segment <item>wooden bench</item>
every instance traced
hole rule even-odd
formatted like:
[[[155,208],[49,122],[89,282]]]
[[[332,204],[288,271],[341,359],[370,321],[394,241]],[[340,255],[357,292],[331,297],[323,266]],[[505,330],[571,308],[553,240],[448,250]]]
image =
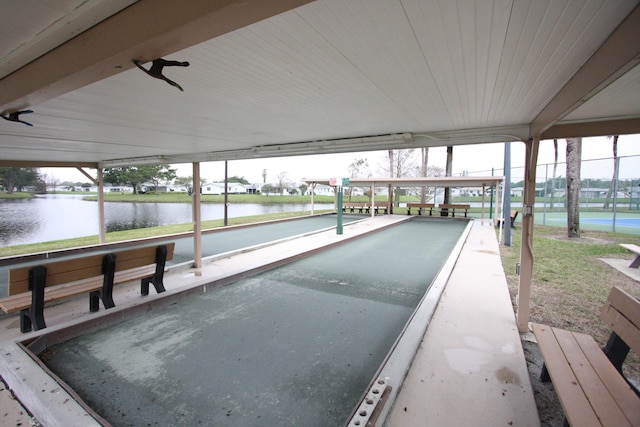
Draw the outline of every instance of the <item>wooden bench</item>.
[[[619,288],[614,287],[602,312],[602,318],[613,330],[605,348],[601,349],[591,336],[539,324],[531,324],[544,362],[541,381],[552,381],[561,404],[568,424],[575,427],[592,426],[640,426],[640,394],[622,374],[622,366],[630,350],[639,355],[640,350],[640,301]]]
[[[380,201],[382,202],[377,202],[376,201],[375,206],[368,205],[366,209],[367,213],[371,213],[369,212],[373,206],[375,214],[384,213],[382,214],[387,214],[388,212],[388,206],[387,202],[384,202]]]
[[[149,284],[153,284],[157,294],[165,291],[163,280],[166,261],[173,259],[175,242],[167,245],[143,247],[106,254],[92,255],[57,261],[35,266],[13,269],[9,271],[8,288],[8,296],[0,300],[0,308],[7,313],[20,312],[20,327],[22,332],[46,328],[44,317],[44,304],[89,292],[90,312],[99,311],[99,303],[101,299],[106,309],[114,307],[112,292],[115,285],[141,279],[141,295],[148,295]]]
[[[407,215],[411,215],[411,209],[417,208],[418,210],[418,215],[422,215],[422,211],[428,209],[429,211],[429,216],[432,216],[435,205],[432,203],[427,204],[417,203],[407,203]]]
[[[441,214],[441,216],[448,216],[450,211],[452,217],[455,217],[456,208],[458,211],[463,210],[464,210],[464,217],[466,218],[467,217],[467,213],[470,208],[470,204],[440,204],[439,207]]]
[[[511,228],[515,228],[515,222],[518,215],[518,211],[516,210],[511,210],[510,213],[510,222]],[[499,227],[503,222],[503,218],[500,218],[496,220],[496,227]]]
[[[364,212],[367,207],[367,203],[349,202],[343,204],[343,212],[346,212],[348,209],[350,213],[354,213],[356,209],[357,211],[358,209],[358,213],[364,213]]]
[[[629,268],[636,268],[640,267],[640,247],[634,244],[620,244],[620,246],[626,249],[631,252],[636,254],[636,256],[629,266]]]

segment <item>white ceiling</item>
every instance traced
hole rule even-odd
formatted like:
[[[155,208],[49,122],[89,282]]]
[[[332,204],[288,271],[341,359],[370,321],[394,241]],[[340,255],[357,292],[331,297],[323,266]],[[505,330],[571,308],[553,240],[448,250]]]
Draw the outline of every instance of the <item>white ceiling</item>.
[[[30,108],[35,112],[21,117],[35,126],[0,120],[0,164],[99,164],[103,166],[149,163],[170,163],[520,140],[572,132],[577,136],[586,128],[593,134],[640,133],[640,9],[637,0],[483,0],[473,1],[427,0],[361,0],[273,1],[281,8],[256,12],[257,17],[247,15],[265,5],[249,1],[220,1],[225,4],[212,12],[222,24],[210,34],[201,30],[212,26],[203,11],[177,22],[197,1],[142,0],[77,38],[71,38],[133,2],[34,0],[9,3],[0,18],[0,109],[4,113]],[[130,65],[128,59],[157,57],[190,62],[190,67],[165,68],[165,74],[184,88],[184,93]],[[48,51],[68,41],[60,50]],[[563,125],[580,122],[578,128]]]

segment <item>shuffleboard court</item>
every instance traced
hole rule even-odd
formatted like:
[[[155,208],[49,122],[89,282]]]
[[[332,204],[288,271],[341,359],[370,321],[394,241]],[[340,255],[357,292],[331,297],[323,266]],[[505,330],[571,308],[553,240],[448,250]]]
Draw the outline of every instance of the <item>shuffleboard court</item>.
[[[91,408],[115,426],[152,425],[280,426],[338,426],[344,424],[467,225],[465,221],[420,220],[416,219],[366,236],[250,278],[166,305],[124,323],[53,346],[40,355],[50,369],[70,385]]]

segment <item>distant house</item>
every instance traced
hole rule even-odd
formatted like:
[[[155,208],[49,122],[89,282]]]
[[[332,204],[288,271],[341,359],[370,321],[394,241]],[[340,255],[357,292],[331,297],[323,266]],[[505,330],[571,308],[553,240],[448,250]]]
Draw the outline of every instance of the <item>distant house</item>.
[[[608,189],[604,188],[580,188],[580,197],[588,199],[599,198],[607,198]],[[621,191],[618,191],[617,198],[624,198],[628,196]]]
[[[256,194],[260,192],[261,192],[261,190],[262,184],[248,184],[250,185],[245,185],[245,187],[248,195],[249,194]]]
[[[335,192],[334,191],[334,187],[333,187],[326,185],[321,184],[317,184],[313,189],[313,193],[316,195],[321,195],[334,196]],[[307,190],[307,194],[311,194],[312,188],[310,185]]]
[[[524,189],[523,187],[512,187],[511,190],[511,196],[514,197],[523,197]],[[545,191],[544,187],[536,187],[535,192],[535,196],[538,197],[544,197],[545,193]],[[556,191],[556,196],[558,196],[558,194]],[[546,195],[550,196],[550,193]]]
[[[451,196],[456,197],[464,196],[467,197],[472,197],[476,196],[478,197],[482,196],[482,188],[470,187],[463,187],[459,188],[451,188]]]
[[[186,187],[177,185],[167,184],[169,185],[161,185],[157,187],[155,191],[159,193],[168,193],[177,192],[182,193],[182,192],[186,193],[188,191]]]
[[[133,193],[133,187],[129,186],[110,186],[104,188],[104,192],[107,193]],[[83,187],[81,191],[94,191],[92,190],[87,190],[87,189]],[[95,191],[97,191],[97,187],[90,187],[93,188],[91,189],[95,188]]]
[[[222,183],[207,183],[202,185],[201,190],[201,194],[214,195],[219,195],[224,194],[224,184]]]
[[[212,183],[207,183],[202,185],[201,190],[201,194],[218,195],[224,194],[224,182],[216,182]],[[247,188],[241,183],[230,182],[227,186],[227,190],[228,194],[247,194],[248,192]]]

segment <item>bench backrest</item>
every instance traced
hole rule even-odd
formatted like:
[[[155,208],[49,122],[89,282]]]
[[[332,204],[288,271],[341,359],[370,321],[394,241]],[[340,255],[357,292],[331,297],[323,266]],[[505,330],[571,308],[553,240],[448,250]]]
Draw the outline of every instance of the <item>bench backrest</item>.
[[[442,209],[469,209],[471,205],[467,204],[442,204],[438,206]]]
[[[640,301],[620,288],[613,287],[611,291],[607,302],[602,310],[602,318],[611,328],[631,349],[635,354],[640,354]]]
[[[54,286],[102,275],[102,270],[104,254],[99,254],[65,260],[55,261],[43,265],[46,269],[46,287]],[[116,271],[126,270],[155,263],[157,245],[114,252],[116,256]],[[8,283],[8,295],[15,295],[20,293],[29,292],[28,283],[29,271],[33,266],[9,270]],[[167,261],[173,259],[175,242],[166,243],[167,251]]]
[[[407,207],[414,208],[418,208],[422,207],[427,208],[434,208],[435,206],[436,205],[432,203],[430,204],[412,203],[407,203]]]
[[[121,271],[143,266],[153,264],[156,262],[156,254],[157,246],[147,246],[149,247],[144,247],[115,252],[116,257],[116,261],[115,263],[116,267],[115,271]],[[175,243],[173,242],[165,244],[167,251],[167,255],[166,260],[168,261],[173,259]]]
[[[47,269],[46,278],[46,286],[53,286],[102,275],[102,270],[104,254],[99,255],[92,255],[85,257],[64,260],[43,264]],[[8,295],[15,295],[20,293],[29,292],[28,282],[29,276],[29,272],[34,266],[9,270],[8,277]]]

